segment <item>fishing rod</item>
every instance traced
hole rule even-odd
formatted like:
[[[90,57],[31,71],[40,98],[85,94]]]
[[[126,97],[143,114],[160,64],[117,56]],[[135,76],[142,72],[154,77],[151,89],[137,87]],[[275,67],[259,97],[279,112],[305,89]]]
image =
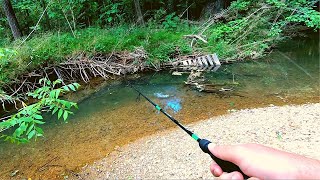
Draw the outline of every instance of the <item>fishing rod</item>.
[[[178,121],[165,111],[158,105],[151,100],[132,85],[130,83],[130,87],[134,89],[138,93],[139,97],[140,95],[144,97],[147,101],[151,103],[157,110],[161,112],[167,117],[174,123],[178,126],[195,140],[199,143],[199,147],[200,147],[202,151],[210,155],[213,160],[221,167],[224,172],[230,172],[237,171],[241,173],[245,179],[248,179],[249,177],[241,171],[241,170],[238,166],[231,162],[220,159],[215,156],[209,151],[208,146],[211,142],[210,140],[204,139],[199,138],[196,134],[186,128],[181,124]]]

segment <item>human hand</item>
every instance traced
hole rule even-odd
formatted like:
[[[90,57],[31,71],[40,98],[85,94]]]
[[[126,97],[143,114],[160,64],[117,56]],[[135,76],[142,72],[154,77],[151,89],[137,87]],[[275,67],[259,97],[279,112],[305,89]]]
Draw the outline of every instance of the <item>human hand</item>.
[[[229,161],[239,166],[242,171],[247,175],[253,178],[264,179],[320,179],[320,161],[318,160],[312,159],[296,154],[282,151],[272,148],[257,144],[230,145],[224,146],[215,146],[211,142],[208,147],[212,154],[219,158],[224,160]],[[210,165],[210,169],[213,175],[222,179],[243,179],[243,175],[239,172],[235,172],[227,173],[223,172],[219,165],[214,162]]]

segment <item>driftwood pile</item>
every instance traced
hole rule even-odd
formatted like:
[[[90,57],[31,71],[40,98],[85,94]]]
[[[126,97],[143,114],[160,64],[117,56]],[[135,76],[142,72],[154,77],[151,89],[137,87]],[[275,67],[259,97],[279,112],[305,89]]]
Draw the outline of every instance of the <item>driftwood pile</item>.
[[[69,60],[54,67],[54,70],[58,78],[64,80],[77,79],[81,78],[84,82],[88,82],[93,77],[101,77],[105,79],[112,78],[113,74],[118,76],[130,73],[134,73],[141,70],[145,69],[145,61],[147,58],[146,52],[142,49],[137,49],[132,53],[122,53],[112,54],[108,56],[104,55],[98,55],[91,58],[84,55],[80,55],[76,57],[70,58]]]
[[[63,80],[63,83],[79,81],[79,79],[85,82],[89,82],[91,78],[96,77],[101,77],[105,79],[112,78],[122,75],[130,73],[134,73],[148,67],[145,64],[147,58],[147,54],[143,48],[138,48],[132,53],[127,52],[115,53],[107,55],[99,54],[91,57],[85,54],[81,54],[72,57],[68,59],[68,61],[55,65],[46,66],[25,74],[24,74],[10,83],[2,88],[6,91],[4,92],[0,92],[0,102],[3,106],[8,103],[11,104],[16,101],[24,99],[25,93],[30,92],[40,87],[39,80],[40,79],[45,77],[49,79],[59,79]]]

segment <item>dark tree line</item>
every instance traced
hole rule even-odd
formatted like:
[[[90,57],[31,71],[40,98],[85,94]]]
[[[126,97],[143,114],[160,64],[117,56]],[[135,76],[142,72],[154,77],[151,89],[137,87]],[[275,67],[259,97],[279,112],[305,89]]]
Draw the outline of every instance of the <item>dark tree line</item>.
[[[136,22],[142,25],[147,21],[151,19],[155,21],[161,21],[165,16],[173,13],[176,15],[182,15],[182,17],[191,20],[197,20],[200,18],[207,17],[230,5],[230,0],[143,0],[39,0],[2,0],[2,8],[0,21],[0,25],[6,28],[0,32],[0,37],[10,36],[9,29],[11,29],[12,35],[16,39],[22,36],[22,34],[28,34],[33,28],[37,28],[41,31],[56,30],[54,29],[66,30],[70,28],[77,29],[92,26],[106,27],[116,25]],[[34,26],[44,12],[39,28]]]

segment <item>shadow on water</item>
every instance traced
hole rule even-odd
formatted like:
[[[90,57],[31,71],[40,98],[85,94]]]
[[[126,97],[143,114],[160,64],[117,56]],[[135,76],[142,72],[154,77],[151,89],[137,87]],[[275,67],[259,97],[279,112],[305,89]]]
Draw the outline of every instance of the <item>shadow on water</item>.
[[[96,160],[107,156],[118,147],[145,136],[173,127],[173,124],[160,114],[147,102],[143,99],[137,103],[137,93],[126,86],[126,82],[115,81],[110,83],[100,90],[81,102],[78,110],[68,123],[64,123],[54,117],[47,116],[47,122],[44,127],[45,137],[29,144],[17,145],[4,142],[0,142],[0,179],[20,179],[24,178],[41,179],[62,179],[67,175],[72,176],[81,167]],[[225,96],[197,92],[184,85],[187,75],[177,76],[172,76],[167,72],[141,75],[144,80],[135,81],[136,87],[167,110],[183,123],[185,124],[228,113],[228,110],[259,107],[264,107],[270,105],[300,104],[310,102],[319,102],[319,46],[318,35],[305,40],[293,40],[283,44],[279,50],[272,53],[259,61],[254,61],[223,66],[216,72],[209,73],[205,75],[209,83],[222,83],[237,82],[238,85],[233,87],[236,94],[229,94]],[[11,173],[17,171],[16,176],[10,177]]]

